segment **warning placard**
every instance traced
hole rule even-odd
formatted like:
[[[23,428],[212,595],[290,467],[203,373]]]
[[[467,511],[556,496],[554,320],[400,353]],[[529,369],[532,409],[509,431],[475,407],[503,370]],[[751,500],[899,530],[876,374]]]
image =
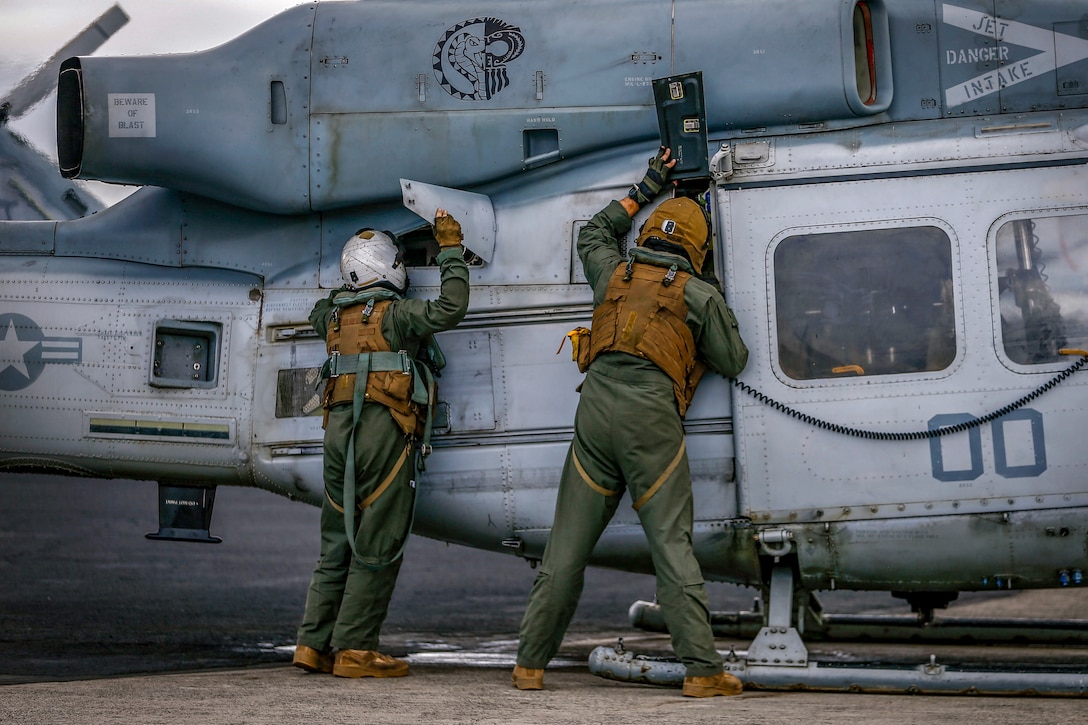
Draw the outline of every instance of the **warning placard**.
[[[108,113],[109,137],[139,137],[152,138],[156,136],[155,93],[111,93],[107,94],[109,111]]]

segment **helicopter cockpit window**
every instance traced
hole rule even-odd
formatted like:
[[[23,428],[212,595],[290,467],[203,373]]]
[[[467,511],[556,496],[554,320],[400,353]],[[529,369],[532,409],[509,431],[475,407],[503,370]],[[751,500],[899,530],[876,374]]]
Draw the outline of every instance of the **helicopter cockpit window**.
[[[424,224],[418,227],[398,235],[398,239],[405,251],[405,260],[408,267],[438,267],[437,256],[440,251],[429,224]],[[465,252],[465,261],[470,266],[482,266],[483,260],[466,247]]]
[[[1001,335],[1005,353],[1015,363],[1026,365],[1046,364],[1070,360],[1059,351],[1066,348],[1085,349],[1088,345],[1088,233],[1088,214],[1015,219],[999,226],[996,237],[996,247]]]
[[[774,252],[774,271],[779,363],[786,376],[798,380],[912,373],[946,369],[957,355],[952,290],[951,242],[945,232],[934,226],[915,227],[798,235],[784,239]]]

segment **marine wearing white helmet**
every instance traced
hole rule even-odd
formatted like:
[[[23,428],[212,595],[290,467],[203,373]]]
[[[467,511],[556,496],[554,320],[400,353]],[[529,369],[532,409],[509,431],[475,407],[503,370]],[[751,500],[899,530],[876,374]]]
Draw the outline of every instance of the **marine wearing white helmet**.
[[[463,257],[463,234],[457,220],[440,207],[435,214],[433,234],[441,250],[436,257],[441,285],[437,299],[403,298],[409,279],[394,234],[363,228],[347,241],[341,254],[341,274],[347,287],[333,290],[316,302],[308,318],[316,334],[325,340],[328,357],[322,368],[324,421],[322,477],[324,483],[319,560],[314,569],[292,664],[302,669],[346,678],[407,676],[410,664],[378,651],[381,626],[387,615],[400,568],[403,543],[408,540],[414,510],[417,457],[430,450],[431,404],[438,399],[433,377],[445,362],[432,336],[455,327],[466,315],[469,299],[469,271]]]

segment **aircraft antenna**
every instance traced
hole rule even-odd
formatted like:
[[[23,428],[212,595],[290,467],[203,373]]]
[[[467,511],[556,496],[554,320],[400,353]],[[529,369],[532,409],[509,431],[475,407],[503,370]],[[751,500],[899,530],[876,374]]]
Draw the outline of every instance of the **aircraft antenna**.
[[[675,75],[675,70],[674,66],[675,62],[675,14],[676,0],[673,0],[671,7],[670,32],[670,70],[669,75]]]

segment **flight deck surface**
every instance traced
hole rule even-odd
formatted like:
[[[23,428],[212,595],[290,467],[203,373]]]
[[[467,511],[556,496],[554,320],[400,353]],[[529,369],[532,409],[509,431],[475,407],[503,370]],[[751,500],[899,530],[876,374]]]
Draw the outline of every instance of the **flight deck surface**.
[[[510,557],[413,537],[382,640],[383,649],[412,663],[408,678],[351,680],[303,673],[288,663],[317,545],[317,509],[256,490],[220,488],[212,530],[225,539],[218,545],[153,543],[142,536],[155,528],[155,484],[5,475],[0,523],[5,541],[0,573],[8,584],[0,593],[0,722],[175,723],[369,722],[380,723],[570,723],[651,720],[660,723],[723,722],[825,723],[1031,722],[1035,724],[1088,722],[1083,699],[748,691],[734,699],[689,700],[673,688],[608,681],[590,674],[585,659],[596,645],[613,646],[619,636],[633,652],[667,654],[667,636],[629,629],[625,613],[632,600],[653,598],[653,579],[639,575],[590,569],[583,598],[559,658],[547,672],[544,692],[520,692],[509,686],[517,629],[534,573],[525,562]],[[1088,664],[1088,647],[1008,644],[969,646],[808,642],[813,659],[847,665],[862,660],[922,664],[934,653],[939,662],[1025,662],[1074,666]],[[963,596],[947,613],[967,617],[1088,618],[1088,590]],[[884,594],[838,593],[824,597],[831,611],[901,613],[906,605]],[[708,589],[715,609],[751,607],[752,590],[711,583]],[[719,650],[744,649],[748,642],[719,637]]]

